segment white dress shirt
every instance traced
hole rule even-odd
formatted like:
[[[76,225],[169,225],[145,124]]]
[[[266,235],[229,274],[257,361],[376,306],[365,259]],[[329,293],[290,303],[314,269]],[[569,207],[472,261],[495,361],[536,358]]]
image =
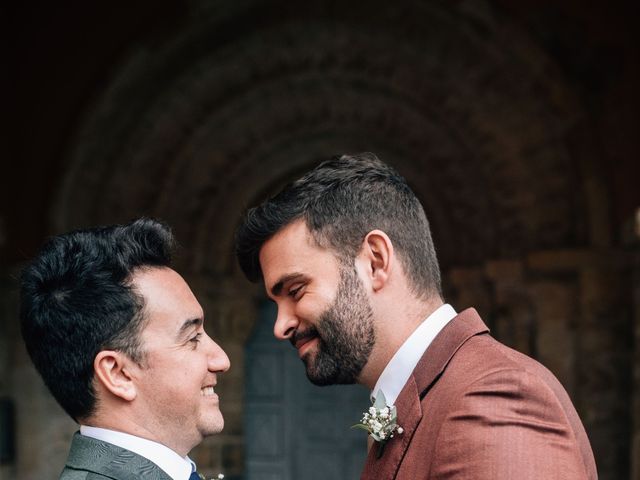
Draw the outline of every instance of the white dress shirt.
[[[90,437],[121,447],[139,455],[149,460],[155,464],[174,480],[188,480],[192,472],[195,471],[195,465],[188,456],[182,457],[171,449],[159,443],[121,432],[102,428],[80,425],[80,434]]]
[[[458,314],[450,304],[443,304],[424,320],[407,339],[393,356],[381,374],[372,392],[372,399],[376,397],[379,391],[383,392],[387,405],[394,405],[398,396],[421,358],[437,334]]]

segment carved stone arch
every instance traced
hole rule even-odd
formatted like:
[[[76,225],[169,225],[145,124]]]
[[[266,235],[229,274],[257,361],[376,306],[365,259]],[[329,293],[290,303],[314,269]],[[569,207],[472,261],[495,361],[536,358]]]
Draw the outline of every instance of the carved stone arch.
[[[484,259],[518,255],[534,249],[587,243],[583,192],[572,187],[581,174],[565,144],[565,137],[581,114],[555,68],[538,49],[495,11],[457,9],[440,3],[408,3],[401,8],[414,19],[406,31],[380,28],[383,17],[394,13],[384,6],[366,22],[347,12],[344,19],[307,16],[293,8],[282,20],[267,18],[241,36],[233,31],[234,16],[204,18],[156,50],[139,49],[119,69],[109,87],[87,115],[69,158],[69,171],[52,216],[57,231],[89,222],[118,221],[146,213],[166,219],[190,248],[185,262],[192,271],[226,274],[234,271],[229,255],[234,226],[242,209],[260,192],[334,152],[374,150],[404,173],[427,206],[443,265],[477,263]],[[248,1],[245,16],[261,10]]]

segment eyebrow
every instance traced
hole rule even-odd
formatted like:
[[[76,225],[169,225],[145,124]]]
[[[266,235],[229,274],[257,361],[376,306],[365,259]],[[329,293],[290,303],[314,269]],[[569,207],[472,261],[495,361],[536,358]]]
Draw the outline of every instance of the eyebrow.
[[[285,275],[280,278],[271,289],[271,294],[274,296],[279,296],[285,283],[286,283],[304,276],[302,273],[296,272],[289,274]]]
[[[185,332],[195,326],[196,327],[202,325],[203,325],[204,321],[203,318],[192,318],[194,319],[189,319],[184,322],[180,328],[178,332],[178,338],[183,336]]]

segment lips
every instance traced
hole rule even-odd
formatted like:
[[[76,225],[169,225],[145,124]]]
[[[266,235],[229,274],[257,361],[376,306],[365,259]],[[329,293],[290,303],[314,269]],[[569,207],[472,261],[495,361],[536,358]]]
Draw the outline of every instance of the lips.
[[[319,336],[315,330],[309,330],[305,332],[296,333],[291,339],[292,344],[298,351],[299,356],[303,357],[304,355],[315,342],[315,340],[319,340]]]

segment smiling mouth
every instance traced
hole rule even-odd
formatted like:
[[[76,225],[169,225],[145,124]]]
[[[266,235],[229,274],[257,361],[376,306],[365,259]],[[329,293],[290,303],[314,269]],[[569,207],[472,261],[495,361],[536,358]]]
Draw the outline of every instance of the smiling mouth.
[[[214,387],[212,386],[206,386],[208,387],[203,387],[201,390],[201,395],[205,397],[211,396],[215,395]]]
[[[302,358],[316,341],[318,340],[318,337],[312,336],[314,337],[308,337],[297,341],[294,345],[298,352],[299,357]]]
[[[304,332],[296,332],[290,340],[293,346],[297,349],[299,357],[303,357],[304,355],[313,344],[316,343],[315,340],[319,340],[320,337],[315,329],[310,329]]]

